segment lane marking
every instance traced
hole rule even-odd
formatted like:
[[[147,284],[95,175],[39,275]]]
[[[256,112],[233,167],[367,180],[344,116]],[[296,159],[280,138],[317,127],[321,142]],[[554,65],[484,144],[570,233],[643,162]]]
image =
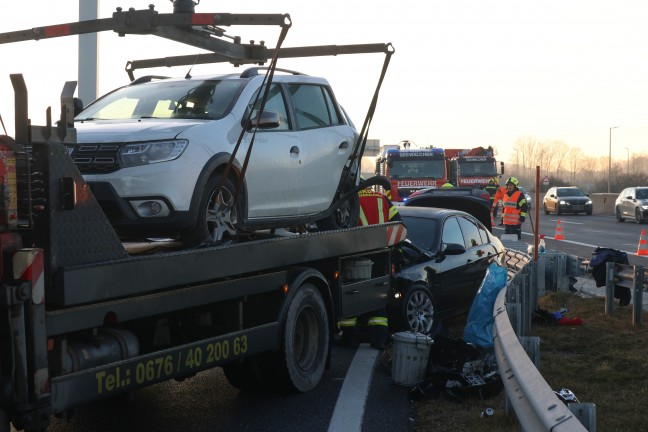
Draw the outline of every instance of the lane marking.
[[[367,344],[362,343],[358,348],[349,368],[340,391],[332,417],[329,425],[328,432],[361,432],[362,421],[367,397],[376,361],[380,352],[372,348]]]

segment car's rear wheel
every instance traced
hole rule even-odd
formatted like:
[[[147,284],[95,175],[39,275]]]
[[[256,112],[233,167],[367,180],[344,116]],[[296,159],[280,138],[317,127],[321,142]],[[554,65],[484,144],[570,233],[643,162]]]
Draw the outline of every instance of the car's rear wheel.
[[[636,208],[635,211],[635,220],[637,224],[641,224],[642,223],[641,210],[638,208]]]
[[[356,193],[354,195],[340,203],[339,200],[342,194],[340,192],[336,197],[333,205],[338,205],[334,212],[329,216],[316,222],[317,228],[320,230],[335,230],[339,229],[352,228],[356,226],[358,221],[360,208],[359,199]]]
[[[623,218],[620,210],[619,207],[616,207],[615,212],[616,218],[618,223],[619,222],[624,222],[625,220],[625,218]]]
[[[221,185],[221,177],[215,174],[207,183],[203,191],[198,211],[197,222],[193,228],[181,234],[181,240],[185,246],[194,246],[204,242],[215,244],[226,244],[235,241],[239,217],[242,213],[242,197],[240,192],[235,201],[235,187],[233,181],[229,178],[224,180]]]
[[[436,308],[434,299],[428,288],[420,285],[414,285],[407,290],[403,298],[402,309],[402,317],[405,328],[417,332],[428,335],[432,333],[436,326]]]

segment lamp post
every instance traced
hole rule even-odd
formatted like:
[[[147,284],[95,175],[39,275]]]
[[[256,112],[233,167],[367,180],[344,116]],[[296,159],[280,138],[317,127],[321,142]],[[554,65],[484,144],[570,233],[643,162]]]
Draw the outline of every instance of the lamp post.
[[[611,171],[611,158],[612,154],[611,145],[611,133],[612,129],[619,128],[619,126],[615,126],[617,127],[610,127],[609,130],[609,153],[608,174],[608,183],[607,192],[610,193],[611,191],[610,187]]]
[[[629,148],[626,148],[627,152],[627,171],[628,177],[630,174],[630,153]]]

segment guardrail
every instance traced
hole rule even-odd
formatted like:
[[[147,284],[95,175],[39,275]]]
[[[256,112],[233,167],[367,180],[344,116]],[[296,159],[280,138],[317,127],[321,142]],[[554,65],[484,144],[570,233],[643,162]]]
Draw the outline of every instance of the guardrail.
[[[565,405],[546,382],[536,367],[539,361],[533,362],[522,343],[536,350],[534,358],[538,359],[539,349],[539,339],[537,338],[529,344],[529,338],[524,337],[530,328],[532,314],[535,310],[540,286],[546,284],[548,272],[557,289],[565,286],[564,279],[570,276],[567,270],[575,268],[573,257],[569,257],[565,254],[549,254],[536,262],[532,261],[530,256],[507,248],[507,268],[510,276],[507,289],[500,292],[494,306],[494,348],[501,377],[506,391],[507,401],[514,409],[522,430],[527,431],[538,431],[575,432],[588,430],[581,421],[588,423],[591,431],[595,430],[595,408],[593,404],[575,404]],[[511,317],[516,324],[517,334],[511,322]]]

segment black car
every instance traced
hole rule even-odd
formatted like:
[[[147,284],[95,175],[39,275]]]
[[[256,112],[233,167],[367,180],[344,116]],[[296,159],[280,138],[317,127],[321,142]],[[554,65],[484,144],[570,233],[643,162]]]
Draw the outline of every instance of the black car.
[[[634,220],[636,223],[640,224],[648,220],[648,187],[631,187],[623,190],[618,196],[615,201],[615,214],[618,222],[622,222],[627,218]]]
[[[565,213],[584,213],[591,216],[593,206],[592,201],[587,194],[577,187],[573,186],[569,187],[551,187],[546,193],[543,200],[543,205],[544,213],[547,214],[554,212],[558,215]]]
[[[501,242],[481,223],[473,216],[462,211],[427,207],[401,206],[399,210],[402,219],[407,228],[407,240],[399,245],[394,257],[395,269],[394,298],[389,307],[390,322],[395,329],[412,330],[425,334],[433,333],[438,322],[444,319],[459,315],[469,310],[489,265],[495,261],[502,263],[505,250]]]

